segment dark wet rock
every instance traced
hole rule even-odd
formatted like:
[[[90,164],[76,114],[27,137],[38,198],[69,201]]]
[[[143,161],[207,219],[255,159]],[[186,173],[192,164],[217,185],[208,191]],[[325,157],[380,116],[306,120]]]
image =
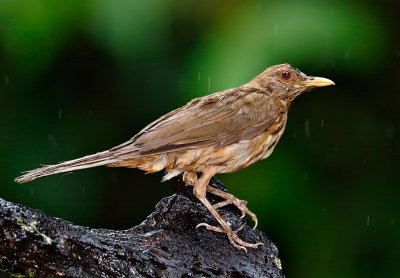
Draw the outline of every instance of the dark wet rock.
[[[253,229],[247,223],[239,233],[242,239],[249,242],[263,242],[264,246],[246,251],[234,249],[225,235],[209,231],[203,228],[195,229],[198,223],[205,222],[216,225],[217,223],[203,206],[193,196],[191,187],[185,185],[179,176],[172,181],[176,194],[163,199],[157,204],[153,213],[149,215],[143,223],[128,230],[118,231],[102,229],[92,229],[76,225],[64,220],[48,216],[42,212],[0,199],[0,269],[13,274],[33,275],[37,277],[284,277],[280,265],[277,247],[261,232]],[[240,218],[240,212],[231,205],[219,210],[224,218],[235,230],[247,221]],[[210,184],[222,190],[226,190],[218,180],[212,179]],[[217,196],[207,196],[213,202],[219,201]]]

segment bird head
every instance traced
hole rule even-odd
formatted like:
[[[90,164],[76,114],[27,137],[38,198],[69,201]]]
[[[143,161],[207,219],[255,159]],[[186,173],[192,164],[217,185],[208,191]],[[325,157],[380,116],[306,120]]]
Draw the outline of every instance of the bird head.
[[[302,93],[315,87],[320,87],[332,85],[335,85],[334,82],[326,78],[309,76],[303,73],[289,64],[281,64],[279,65],[271,66],[244,86],[261,90],[270,95],[284,100],[291,101]]]

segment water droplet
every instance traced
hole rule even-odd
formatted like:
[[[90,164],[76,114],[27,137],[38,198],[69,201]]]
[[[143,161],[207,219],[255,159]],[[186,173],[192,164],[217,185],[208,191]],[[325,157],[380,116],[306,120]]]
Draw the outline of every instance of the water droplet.
[[[330,12],[331,15],[333,15],[333,9],[331,9]]]
[[[321,128],[325,127],[324,126],[324,120],[321,120]]]
[[[398,50],[397,52],[397,56],[399,59],[400,55],[400,50]]]
[[[371,225],[370,224],[370,216],[367,216],[367,226]]]
[[[297,133],[293,132],[293,137],[296,138],[296,134]]]
[[[307,118],[305,121],[305,135],[306,137],[310,136],[310,122]]]
[[[200,72],[198,72],[198,80],[200,80],[201,76]]]
[[[363,163],[364,164],[366,164],[366,160],[364,158]]]
[[[276,37],[278,34],[278,28],[276,23],[274,26],[274,36]]]
[[[58,112],[58,118],[61,119],[62,117],[62,109],[59,109]]]

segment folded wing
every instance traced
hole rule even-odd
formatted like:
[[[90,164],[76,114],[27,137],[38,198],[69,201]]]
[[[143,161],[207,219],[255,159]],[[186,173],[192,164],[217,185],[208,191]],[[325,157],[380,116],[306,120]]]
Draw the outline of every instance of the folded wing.
[[[110,150],[120,154],[122,159],[139,156],[153,155],[168,152],[177,151],[185,149],[194,149],[214,145],[225,146],[241,140],[247,140],[255,137],[265,131],[268,127],[272,125],[279,114],[281,107],[277,101],[263,93],[259,92],[248,92],[237,89],[232,89],[227,91],[216,93],[204,98],[194,99],[186,105],[163,116],[146,127],[129,141]]]

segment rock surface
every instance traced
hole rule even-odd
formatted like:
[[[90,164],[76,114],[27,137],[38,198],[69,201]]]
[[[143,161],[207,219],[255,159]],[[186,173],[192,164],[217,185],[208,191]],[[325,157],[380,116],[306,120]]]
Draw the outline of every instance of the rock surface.
[[[76,225],[64,220],[48,216],[42,212],[0,199],[0,268],[12,274],[33,275],[37,277],[283,277],[277,248],[264,234],[248,225],[246,219],[241,219],[239,210],[232,205],[219,209],[222,216],[236,229],[247,223],[239,233],[242,239],[249,242],[263,242],[264,246],[246,251],[234,249],[225,235],[207,230],[203,228],[195,229],[198,223],[204,222],[216,225],[217,223],[206,209],[192,194],[192,188],[184,184],[180,176],[172,180],[176,194],[164,198],[157,204],[153,213],[149,215],[143,223],[128,230],[117,231],[102,229],[93,229]],[[210,185],[226,191],[218,180],[212,178]],[[212,204],[220,199],[216,196],[207,195]]]

